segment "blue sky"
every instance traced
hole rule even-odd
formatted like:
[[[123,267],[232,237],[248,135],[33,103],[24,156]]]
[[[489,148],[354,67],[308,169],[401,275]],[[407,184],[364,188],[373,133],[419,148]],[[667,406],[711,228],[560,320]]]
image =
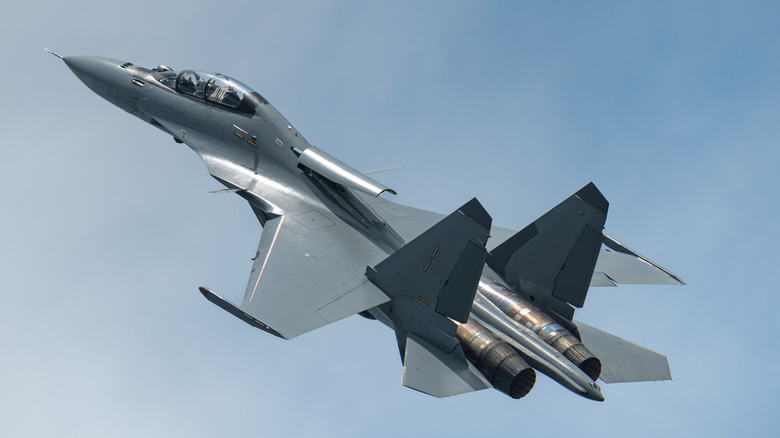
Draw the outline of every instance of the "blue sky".
[[[771,435],[780,384],[777,378],[778,228],[780,65],[776,2],[655,2],[649,6],[628,2],[262,2],[114,3],[78,1],[19,3],[0,18],[0,38],[6,78],[0,115],[4,153],[0,257],[4,273],[0,319],[0,436],[399,436],[492,436],[502,433],[545,436]],[[241,297],[261,230],[249,209],[237,196],[207,194],[218,187],[194,153],[91,93],[44,46],[66,55],[109,56],[142,65],[217,70],[235,77],[262,93],[314,144],[361,170],[403,165],[405,169],[376,176],[398,191],[397,202],[447,213],[476,195],[501,227],[521,228],[588,182],[595,182],[611,203],[606,232],[674,272],[690,283],[684,287],[635,286],[592,290],[578,319],[668,355],[674,382],[603,386],[606,402],[596,403],[577,397],[542,375],[528,397],[517,402],[493,390],[439,400],[403,388],[394,334],[380,324],[353,317],[291,341],[281,341],[244,325],[204,300],[196,288],[203,284],[236,301]]]

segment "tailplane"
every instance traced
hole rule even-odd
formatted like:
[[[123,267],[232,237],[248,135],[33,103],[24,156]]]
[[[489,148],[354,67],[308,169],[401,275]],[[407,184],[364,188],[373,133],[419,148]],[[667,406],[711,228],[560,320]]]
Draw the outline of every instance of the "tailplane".
[[[607,383],[615,383],[672,380],[669,366],[666,356],[585,324],[577,321],[576,324],[583,341],[593,353],[597,355],[602,363],[602,372],[599,378]]]

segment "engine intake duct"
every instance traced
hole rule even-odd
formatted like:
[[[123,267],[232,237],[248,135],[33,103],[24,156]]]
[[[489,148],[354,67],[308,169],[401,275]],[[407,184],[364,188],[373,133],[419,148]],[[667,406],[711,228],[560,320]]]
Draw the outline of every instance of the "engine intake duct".
[[[509,317],[532,330],[544,341],[560,352],[594,381],[599,378],[601,371],[601,363],[576,337],[546,314],[516,293],[498,283],[488,283],[480,282],[477,290]]]
[[[474,320],[470,319],[464,324],[458,323],[456,335],[463,347],[467,358],[495,388],[515,399],[521,398],[528,394],[535,384],[536,373],[509,344],[500,339],[492,332]]]

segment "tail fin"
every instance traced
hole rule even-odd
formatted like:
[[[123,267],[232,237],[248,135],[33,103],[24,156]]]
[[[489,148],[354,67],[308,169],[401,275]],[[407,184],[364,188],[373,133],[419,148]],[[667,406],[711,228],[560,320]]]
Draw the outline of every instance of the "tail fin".
[[[467,322],[487,253],[485,248],[492,220],[476,198],[470,201],[375,266],[367,268],[366,276],[392,299],[396,307],[406,309],[411,319],[429,323],[433,317],[446,319],[450,318],[462,322]]]
[[[524,294],[539,308],[549,310],[570,321],[575,310],[568,304],[578,307],[583,306],[602,242],[602,231],[608,211],[608,202],[592,182],[491,251],[487,259],[488,265],[515,289]]]
[[[457,327],[454,321],[467,322],[487,254],[486,247],[492,220],[477,199],[473,199],[376,265],[367,267],[366,274],[369,280],[391,298],[389,316],[393,323],[404,364],[404,385],[438,398],[491,387],[479,375],[478,371],[470,367],[456,334]]]

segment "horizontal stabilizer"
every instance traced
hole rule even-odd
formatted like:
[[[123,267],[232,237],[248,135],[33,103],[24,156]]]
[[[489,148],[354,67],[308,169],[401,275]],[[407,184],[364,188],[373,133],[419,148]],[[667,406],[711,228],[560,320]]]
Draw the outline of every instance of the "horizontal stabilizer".
[[[590,326],[579,321],[575,321],[583,343],[602,362],[602,372],[599,378],[607,383],[614,383],[671,380],[671,374],[668,362],[665,356],[623,339]]]
[[[607,235],[603,235],[603,245],[590,286],[614,286],[618,284],[666,284],[685,285],[684,281],[674,274],[648,259],[616,241]]]
[[[493,387],[471,369],[462,354],[458,357],[446,354],[413,334],[407,338],[404,360],[403,385],[427,394],[441,398]]]

